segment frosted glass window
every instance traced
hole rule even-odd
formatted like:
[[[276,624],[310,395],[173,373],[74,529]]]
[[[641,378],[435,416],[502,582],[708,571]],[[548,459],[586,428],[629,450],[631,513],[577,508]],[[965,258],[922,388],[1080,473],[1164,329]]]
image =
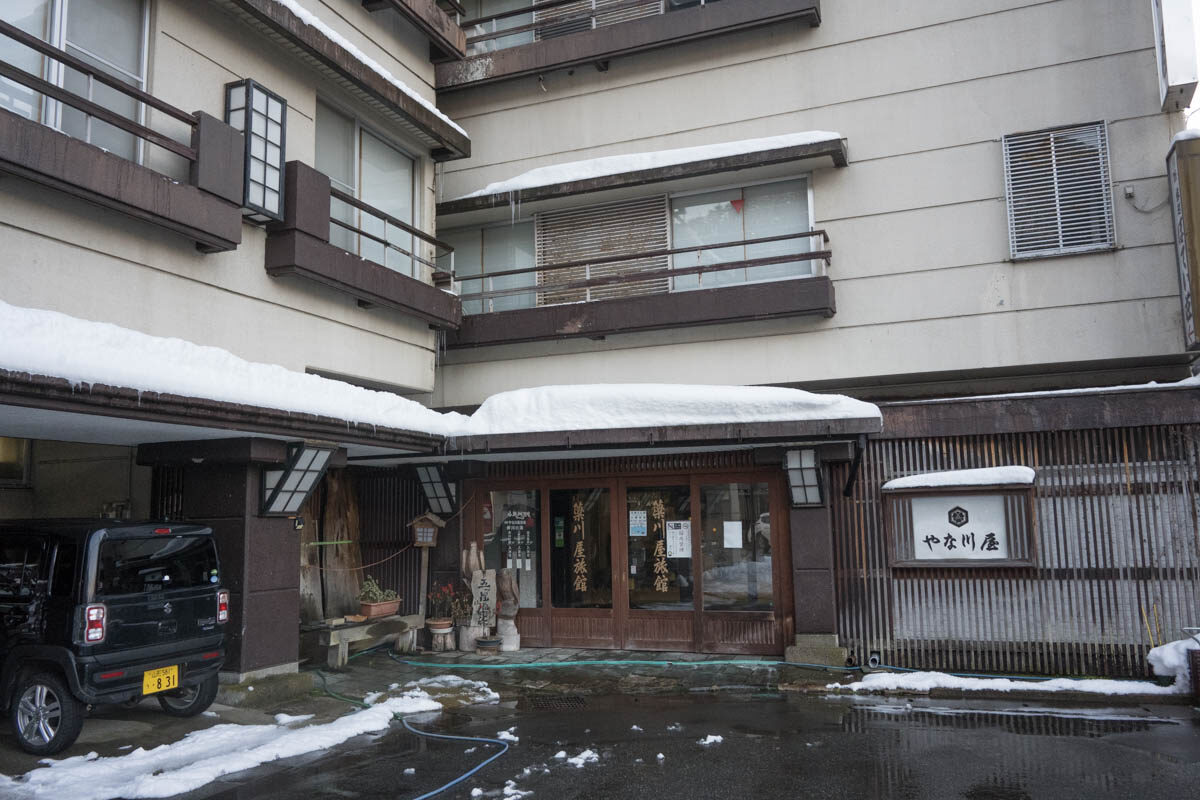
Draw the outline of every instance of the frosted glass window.
[[[530,291],[481,299],[468,299],[463,301],[463,314],[469,314],[535,307],[536,292],[534,226],[532,222],[445,232],[438,237],[455,248],[453,264],[461,295],[466,296],[486,291],[528,288]],[[531,269],[529,273],[507,276],[485,277],[490,273],[514,269]],[[451,263],[447,255],[438,259],[439,268],[449,271]],[[483,275],[483,279],[471,278]]]
[[[671,207],[673,248],[732,242],[810,231],[806,179],[798,179],[742,188],[729,189],[672,198]],[[673,290],[711,288],[739,283],[786,279],[813,274],[813,264],[807,260],[675,276]],[[806,253],[811,247],[809,238],[796,238],[752,245],[738,244],[734,246],[677,254],[672,257],[673,269]]]
[[[361,136],[361,200],[411,226],[413,219],[413,163],[412,159],[363,130]],[[362,257],[414,277],[413,260],[395,249],[363,236],[359,253]],[[413,252],[413,236],[399,228],[369,214],[360,214],[360,229],[387,241],[408,252]]]
[[[45,39],[49,25],[51,6],[50,0],[9,0],[0,10],[0,18],[27,33]],[[0,78],[0,107],[31,120],[41,121],[41,95],[18,83]],[[0,59],[24,71],[37,75],[44,75],[43,56],[15,42],[7,37],[0,37]]]

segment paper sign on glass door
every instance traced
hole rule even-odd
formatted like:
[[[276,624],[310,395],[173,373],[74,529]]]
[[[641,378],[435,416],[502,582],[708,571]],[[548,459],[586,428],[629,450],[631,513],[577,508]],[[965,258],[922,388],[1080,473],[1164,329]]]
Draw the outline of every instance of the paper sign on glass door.
[[[743,542],[742,521],[724,521],[723,525],[724,535],[724,547],[728,549],[741,549]]]
[[[647,512],[643,510],[636,511],[632,510],[629,513],[629,537],[647,537]]]
[[[690,520],[666,521],[666,554],[668,558],[691,558],[691,539]]]

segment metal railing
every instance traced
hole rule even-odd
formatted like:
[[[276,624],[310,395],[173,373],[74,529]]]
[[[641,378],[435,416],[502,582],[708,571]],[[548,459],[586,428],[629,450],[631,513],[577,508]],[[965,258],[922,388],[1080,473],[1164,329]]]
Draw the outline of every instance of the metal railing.
[[[0,76],[30,89],[35,92],[76,109],[91,118],[97,119],[134,136],[193,162],[197,160],[196,149],[113,111],[104,106],[6,62],[0,61]],[[87,77],[90,94],[93,84],[99,83],[193,128],[199,123],[196,116],[161,100],[10,24],[0,20],[0,34]]]
[[[414,252],[417,248],[411,244],[413,238],[429,244],[435,251],[434,257],[452,254],[453,247],[393,216],[364,202],[341,190],[331,187],[330,194],[332,199],[351,207],[359,213],[355,215],[373,218],[381,232],[366,231],[363,221],[356,225],[338,217],[335,209],[330,217],[330,224],[357,238],[353,248],[346,248],[369,260],[370,247],[363,247],[362,240],[372,242],[383,250],[386,262],[386,252],[390,250],[427,267],[436,272],[441,268],[433,261]],[[389,236],[390,228],[399,229],[406,236],[399,237],[399,241]],[[337,245],[336,236],[330,235],[330,240]],[[393,268],[388,263],[381,264]],[[408,248],[401,245],[408,243]]]
[[[615,297],[624,287],[626,296],[641,294],[664,293],[673,289],[634,286],[657,283],[666,287],[678,277],[803,262],[822,261],[827,267],[833,254],[827,249],[785,253],[689,266],[644,267],[636,263],[629,269],[621,271],[621,262],[642,262],[658,259],[661,264],[677,255],[749,247],[793,240],[820,238],[822,245],[828,245],[829,238],[825,230],[808,231],[735,241],[636,252],[532,267],[489,272],[476,276],[457,275],[455,279],[462,283],[478,281],[491,283],[493,279],[529,275],[533,277],[532,284],[460,294],[463,303],[536,293],[538,305],[557,305],[581,300],[554,297],[574,293],[584,293],[583,301],[591,300],[591,289],[607,289]],[[552,279],[570,270],[562,281]]]
[[[520,8],[463,20],[459,24],[467,34],[468,55],[473,55],[605,26],[644,17],[661,15],[672,10],[672,0],[544,0]],[[517,36],[530,33],[519,41],[500,42],[506,37]],[[501,28],[503,23],[516,19],[519,24]],[[696,0],[695,5],[703,5],[717,0]],[[526,17],[529,21],[521,23],[520,17]]]

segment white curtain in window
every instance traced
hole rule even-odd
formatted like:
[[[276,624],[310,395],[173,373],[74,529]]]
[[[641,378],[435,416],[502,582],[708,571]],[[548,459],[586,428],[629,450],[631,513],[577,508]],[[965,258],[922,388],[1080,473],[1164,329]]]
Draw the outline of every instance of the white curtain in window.
[[[450,255],[442,255],[436,260],[440,269],[449,272],[452,266],[459,284],[460,295],[471,295],[482,291],[482,280],[469,278],[482,274],[482,232],[478,229],[470,229],[443,233],[439,232],[439,238],[454,249],[452,260]],[[478,299],[464,301],[462,305],[464,314],[476,314],[482,312],[482,302]]]
[[[671,205],[673,248],[680,248],[706,244],[716,244],[804,232],[810,230],[806,179],[797,179],[743,188],[729,189],[672,198]],[[673,290],[710,288],[740,283],[783,279],[812,274],[810,262],[799,261],[678,276],[674,278]],[[802,253],[809,251],[808,239],[787,239],[774,242],[707,249],[673,255],[672,262],[673,269]]]
[[[315,168],[329,177],[333,187],[352,195],[358,196],[355,163],[355,146],[354,142],[356,127],[354,120],[319,102],[316,107],[315,128]],[[330,243],[350,252],[358,252],[357,236],[342,226],[330,224]],[[352,207],[335,199],[331,203],[331,218],[357,228],[357,211]]]
[[[535,266],[534,227],[532,222],[487,228],[483,232],[483,268],[485,273],[518,269],[531,269]],[[502,276],[486,280],[490,291],[529,287],[531,292],[498,296],[490,300],[490,311],[501,311],[519,308],[532,308],[535,303],[535,272],[531,271],[520,275]]]

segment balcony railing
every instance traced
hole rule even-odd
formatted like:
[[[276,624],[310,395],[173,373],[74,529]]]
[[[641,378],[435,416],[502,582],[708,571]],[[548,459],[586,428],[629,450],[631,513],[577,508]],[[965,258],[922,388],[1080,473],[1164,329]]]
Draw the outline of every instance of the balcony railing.
[[[461,26],[467,33],[467,55],[476,55],[535,41],[541,41],[623,22],[664,14],[676,7],[687,7],[712,3],[718,0],[696,0],[690,3],[675,2],[671,0],[544,0],[524,7],[462,21]]]
[[[241,136],[222,121],[202,112],[188,113],[0,19],[0,34],[58,64],[54,71],[72,70],[87,79],[87,97],[14,65],[0,60],[0,78],[29,89],[35,95],[28,115],[0,107],[7,147],[0,156],[0,169],[28,177],[193,236],[202,250],[229,250],[240,242],[242,178]],[[43,152],[23,152],[36,145],[33,129],[41,128],[51,136],[70,135],[50,122],[60,117],[52,103],[75,109],[83,114],[87,132],[95,119],[185,161],[189,184],[208,193],[204,198],[160,187],[163,176],[136,163],[147,159],[139,146],[119,180],[99,164],[121,156],[98,149],[85,152],[77,148],[54,149],[53,155]],[[97,84],[133,100],[138,119],[149,109],[187,127],[188,144],[90,99]],[[212,195],[226,202],[226,207],[211,207]]]
[[[287,162],[284,173],[284,220],[269,224],[264,268],[273,277],[298,277],[326,286],[356,299],[362,308],[382,307],[397,310],[442,329],[459,327],[462,307],[457,297],[428,283],[427,274],[438,270],[434,257],[452,257],[453,247],[404,221],[332,186],[329,177],[300,161]]]
[[[426,243],[433,259],[451,254],[453,247],[393,216],[362,201],[343,191],[331,186],[330,242],[362,257],[419,280],[423,271],[415,268],[414,263],[430,268],[431,274],[441,269],[435,261],[417,254],[414,239]]]
[[[743,240],[637,252],[533,267],[489,272],[481,276],[457,275],[460,284],[482,284],[481,290],[461,293],[465,314],[586,302],[808,277],[819,274],[815,268],[802,271],[774,270],[771,274],[752,276],[751,270],[784,265],[789,267],[818,262],[827,267],[833,255],[828,249],[802,250],[782,243],[819,239],[822,245],[828,245],[829,237],[823,229]],[[792,250],[751,258],[722,260],[722,250],[751,248]],[[712,259],[710,263],[684,264],[676,257],[692,253],[697,261]],[[720,273],[725,278],[706,283],[702,276]],[[748,270],[744,275],[730,280],[726,277],[733,270]],[[696,281],[679,281],[696,275]]]

